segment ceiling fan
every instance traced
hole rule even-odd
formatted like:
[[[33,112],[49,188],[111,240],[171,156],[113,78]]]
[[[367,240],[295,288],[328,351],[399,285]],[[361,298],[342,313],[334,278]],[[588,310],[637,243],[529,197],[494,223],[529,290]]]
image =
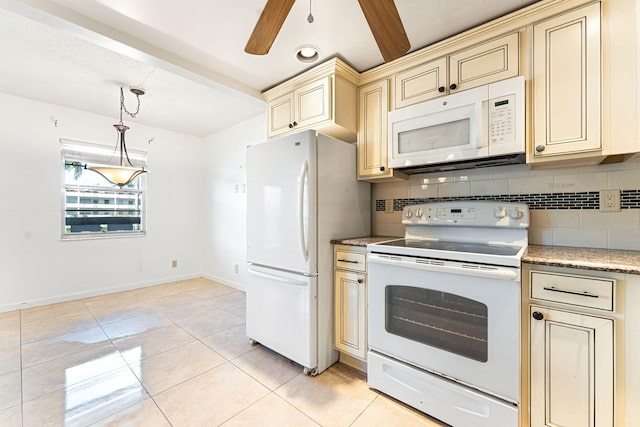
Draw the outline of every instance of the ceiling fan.
[[[385,62],[389,62],[405,54],[411,47],[396,7],[393,0],[358,0],[361,8]],[[267,0],[266,4],[245,48],[245,52],[257,55],[263,55],[268,53],[276,37],[295,1],[296,0]]]

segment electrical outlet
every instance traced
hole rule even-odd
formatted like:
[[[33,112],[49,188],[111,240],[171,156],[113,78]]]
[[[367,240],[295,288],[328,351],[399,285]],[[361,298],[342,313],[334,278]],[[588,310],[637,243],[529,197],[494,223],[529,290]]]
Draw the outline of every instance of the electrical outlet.
[[[171,261],[171,268],[177,268],[178,264],[178,261],[174,259],[174,260]]]
[[[385,212],[388,213],[393,213],[393,199],[386,199],[385,202]]]
[[[599,202],[601,212],[615,212],[620,211],[620,190],[602,190],[599,194]]]

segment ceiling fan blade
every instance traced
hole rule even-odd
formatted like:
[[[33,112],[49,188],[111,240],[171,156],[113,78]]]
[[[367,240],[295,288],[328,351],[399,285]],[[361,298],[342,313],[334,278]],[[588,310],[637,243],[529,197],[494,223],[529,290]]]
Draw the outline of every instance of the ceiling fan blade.
[[[263,55],[268,53],[290,10],[296,0],[268,0],[253,31],[245,48],[245,52],[257,55]]]
[[[361,8],[385,62],[389,62],[402,56],[410,49],[410,44],[396,7],[393,0],[358,0]]]

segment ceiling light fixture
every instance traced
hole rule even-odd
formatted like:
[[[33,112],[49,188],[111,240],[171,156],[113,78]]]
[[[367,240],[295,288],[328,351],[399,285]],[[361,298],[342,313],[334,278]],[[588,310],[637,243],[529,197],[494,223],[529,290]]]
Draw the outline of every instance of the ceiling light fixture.
[[[99,174],[108,181],[118,186],[122,187],[130,183],[143,174],[149,172],[142,167],[138,168],[131,163],[126,147],[125,138],[125,132],[130,128],[123,124],[122,118],[124,111],[132,118],[135,118],[140,109],[140,96],[145,94],[144,89],[137,87],[131,87],[130,91],[137,96],[137,107],[134,113],[129,112],[124,105],[124,95],[122,87],[120,89],[120,119],[119,123],[113,125],[116,129],[118,133],[118,142],[120,154],[119,166],[111,165],[85,165],[85,169],[93,171]],[[125,165],[125,158],[128,165]]]
[[[301,45],[296,48],[294,52],[297,60],[304,63],[310,63],[314,62],[318,60],[320,56],[320,50],[316,46],[310,45]]]

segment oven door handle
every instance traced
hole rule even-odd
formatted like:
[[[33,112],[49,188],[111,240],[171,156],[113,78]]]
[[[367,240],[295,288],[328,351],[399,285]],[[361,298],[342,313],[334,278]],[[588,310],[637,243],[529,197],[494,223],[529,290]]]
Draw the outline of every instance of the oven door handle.
[[[425,259],[417,259],[405,257],[379,255],[370,253],[368,256],[368,263],[375,263],[393,266],[453,274],[467,275],[477,277],[502,280],[514,281],[520,279],[520,274],[518,269],[505,267],[496,267],[480,266],[461,262],[454,265],[441,261]]]

